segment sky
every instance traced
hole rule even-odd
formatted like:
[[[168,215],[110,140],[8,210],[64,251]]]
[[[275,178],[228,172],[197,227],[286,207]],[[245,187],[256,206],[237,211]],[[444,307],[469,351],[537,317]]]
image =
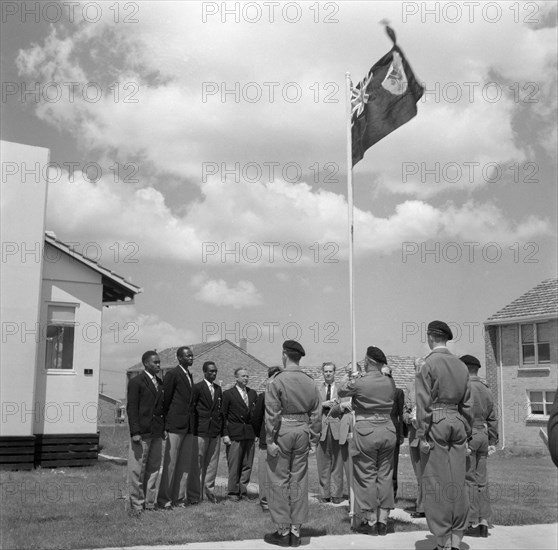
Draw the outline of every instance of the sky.
[[[346,72],[355,85],[392,46],[380,22],[388,20],[418,80],[426,87],[415,118],[369,149],[354,169],[354,283],[357,360],[374,344],[388,355],[425,356],[427,325],[433,318],[447,321],[454,331],[453,352],[484,357],[483,321],[544,279],[557,276],[557,189],[556,185],[557,109],[556,2],[148,2],[2,2],[1,73],[1,139],[50,148],[47,226],[57,237],[143,288],[133,304],[104,309],[101,369],[102,391],[117,398],[125,396],[125,369],[138,362],[143,351],[227,338],[237,343],[247,337],[248,351],[268,365],[279,364],[283,339],[299,339],[308,353],[301,364],[317,365],[327,360],[344,367],[351,359],[348,246]]]

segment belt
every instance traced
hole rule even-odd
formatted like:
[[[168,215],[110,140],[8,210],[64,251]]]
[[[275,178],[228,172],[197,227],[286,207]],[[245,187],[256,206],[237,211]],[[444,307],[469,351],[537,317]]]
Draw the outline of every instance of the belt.
[[[355,415],[355,421],[372,420],[391,420],[391,418],[390,414],[376,413],[360,413]]]
[[[436,403],[433,405],[438,405],[433,408],[432,407],[432,411],[439,410],[458,410],[458,405],[456,404]]]
[[[310,419],[307,412],[303,413],[282,414],[282,421],[291,422],[306,422]]]

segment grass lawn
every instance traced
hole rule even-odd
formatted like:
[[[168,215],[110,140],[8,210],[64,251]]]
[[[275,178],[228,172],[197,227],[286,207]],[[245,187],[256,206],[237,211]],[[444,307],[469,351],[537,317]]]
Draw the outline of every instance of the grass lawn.
[[[220,487],[218,492],[219,504],[202,503],[198,506],[166,512],[147,512],[139,519],[132,519],[127,514],[126,487],[126,466],[102,462],[88,468],[68,468],[1,473],[0,548],[61,549],[160,544],[176,544],[199,541],[237,540],[260,538],[273,528],[269,515],[261,511],[257,498],[236,503],[228,502],[225,497],[226,487]],[[558,485],[556,470],[549,457],[518,457],[497,455],[489,458],[489,472],[492,492],[493,520],[495,524],[527,524],[556,522]],[[310,518],[303,528],[303,536],[349,533],[350,525],[346,508],[314,503],[310,505]],[[398,507],[413,506],[416,494],[416,485],[408,456],[402,453],[400,464]],[[127,456],[127,429],[123,425],[115,428],[104,428],[101,433],[102,452],[114,456]],[[315,456],[310,457],[310,493],[317,493],[317,478]],[[396,531],[418,529],[414,525],[397,522],[391,526]],[[226,461],[222,453],[218,475],[226,477]]]

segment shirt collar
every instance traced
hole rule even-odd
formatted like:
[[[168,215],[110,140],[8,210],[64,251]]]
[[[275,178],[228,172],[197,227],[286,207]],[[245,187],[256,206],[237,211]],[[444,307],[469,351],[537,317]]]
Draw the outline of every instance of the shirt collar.
[[[182,365],[179,364],[178,366],[181,368],[186,375],[190,375],[190,374],[189,370],[185,369]]]
[[[207,387],[213,387],[213,383],[208,381],[208,380],[204,378],[205,383],[209,386]]]

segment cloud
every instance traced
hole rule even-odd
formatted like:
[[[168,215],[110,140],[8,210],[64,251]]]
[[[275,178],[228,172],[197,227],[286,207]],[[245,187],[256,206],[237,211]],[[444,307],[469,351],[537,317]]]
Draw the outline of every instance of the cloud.
[[[37,116],[61,129],[71,132],[84,149],[114,153],[122,162],[138,157],[158,173],[199,179],[204,161],[244,166],[250,161],[279,163],[280,168],[293,161],[306,171],[331,163],[338,168],[344,166],[344,141],[343,76],[348,67],[346,51],[336,43],[345,39],[345,25],[352,25],[353,41],[370,45],[361,51],[353,50],[351,63],[357,79],[389,47],[383,32],[370,33],[368,18],[362,16],[362,8],[348,3],[342,7],[344,25],[317,25],[306,19],[297,25],[286,25],[278,12],[276,23],[223,25],[218,14],[201,25],[199,7],[168,3],[162,8],[142,3],[140,22],[133,25],[78,25],[65,33],[55,28],[42,45],[35,44],[21,51],[16,61],[21,76],[45,82],[98,82],[104,92],[98,101],[86,101],[80,95],[73,101],[41,102],[36,109]],[[529,148],[518,143],[516,119],[525,106],[513,90],[535,82],[540,89],[540,101],[528,107],[539,119],[540,130],[530,137],[550,153],[556,142],[554,119],[556,115],[555,56],[556,27],[539,28],[515,23],[509,9],[496,28],[480,18],[480,7],[474,25],[460,26],[449,24],[424,25],[418,15],[401,28],[400,39],[416,49],[407,52],[417,73],[429,90],[416,119],[376,145],[356,170],[378,172],[384,192],[409,194],[421,198],[456,189],[475,189],[488,184],[480,169],[471,180],[465,163],[510,163],[528,161]],[[450,182],[434,181],[431,175],[420,181],[424,171],[402,178],[402,162],[425,164],[426,170],[456,162],[465,173]],[[329,62],[308,67],[308,58],[298,52],[312,36],[312,45],[323,44],[322,58]],[[285,101],[287,82],[300,89],[301,100],[294,102]],[[385,5],[385,15],[396,21],[402,16],[398,7]],[[263,93],[262,101],[250,102],[246,85]],[[272,102],[264,82],[277,83]],[[496,101],[491,100],[494,80],[502,96]],[[204,86],[217,91],[203,97]],[[119,81],[117,102],[113,84]],[[223,86],[234,92],[223,96]],[[457,89],[462,99],[452,100]],[[307,23],[312,32],[301,32]],[[280,37],[282,49],[274,48]],[[539,17],[548,19],[547,9]]]
[[[319,265],[315,257],[335,263],[346,256],[347,230],[346,226],[347,204],[343,195],[323,190],[314,191],[309,184],[278,181],[273,183],[223,182],[218,178],[209,179],[201,188],[202,198],[189,204],[184,215],[172,214],[161,192],[150,186],[139,189],[123,182],[116,184],[107,176],[94,183],[77,174],[71,183],[67,175],[49,186],[47,229],[53,229],[62,240],[69,234],[72,241],[95,242],[110,256],[117,241],[123,251],[125,246],[133,247],[134,259],[153,258],[184,262],[200,266],[239,266],[245,268],[273,267],[282,269],[299,265]],[[484,204],[469,200],[460,206],[451,200],[438,207],[419,200],[409,200],[395,206],[395,212],[384,218],[375,216],[369,211],[355,208],[356,254],[388,253],[399,249],[403,241],[454,238],[512,243],[550,234],[553,226],[548,220],[532,215],[519,222],[508,220],[504,212],[491,203]],[[230,289],[221,282],[200,291],[200,299],[231,304],[259,305],[259,295],[249,284]]]
[[[142,353],[149,349],[161,350],[186,343],[193,343],[200,337],[191,331],[176,327],[153,314],[139,313],[134,305],[108,307],[103,311],[103,328],[101,365],[112,371],[121,369],[122,371],[140,361]]]
[[[227,306],[236,309],[241,309],[259,306],[263,304],[263,298],[251,281],[239,280],[235,287],[230,287],[226,281],[222,279],[216,280],[204,280],[205,277],[195,276],[192,281],[193,285],[201,287],[195,295],[196,300],[218,306]]]

